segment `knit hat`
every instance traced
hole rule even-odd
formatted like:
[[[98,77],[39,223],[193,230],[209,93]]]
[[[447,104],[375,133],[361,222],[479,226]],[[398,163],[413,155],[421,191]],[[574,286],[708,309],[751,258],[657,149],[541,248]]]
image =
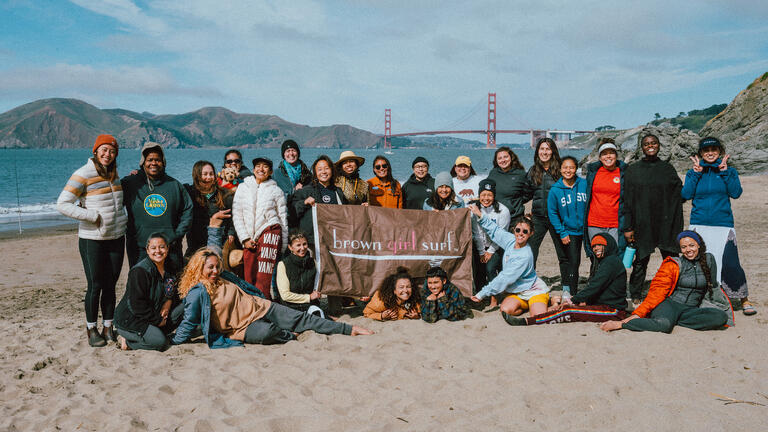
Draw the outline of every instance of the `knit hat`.
[[[285,156],[284,155],[287,149],[295,149],[297,153],[297,158],[301,156],[299,147],[297,143],[293,140],[289,139],[283,142],[281,148],[281,155],[284,160]]]
[[[458,156],[455,161],[454,166],[460,165],[464,165],[471,166],[471,159],[467,156],[461,155],[463,156]]]
[[[685,230],[678,234],[677,239],[678,243],[683,238],[687,237],[692,239],[698,243],[700,246],[703,242],[702,239],[698,233],[694,231],[690,230]]]
[[[615,151],[617,150],[616,144],[608,142],[601,145],[598,150],[598,157],[604,150],[611,149]]]
[[[591,242],[591,246],[593,247],[597,245],[600,245],[607,246],[607,241],[604,236],[600,234],[597,234],[592,238]]]
[[[495,196],[496,192],[496,182],[492,179],[485,179],[479,182],[478,195],[482,192],[485,191],[489,191],[493,193]]]
[[[264,163],[268,165],[271,171],[273,168],[273,163],[270,159],[263,157],[257,157],[252,160],[252,166],[254,166],[255,167],[257,163]]]
[[[100,146],[105,144],[110,145],[114,147],[116,151],[119,150],[118,143],[114,136],[106,134],[102,134],[97,137],[94,144],[93,149],[93,154]]]
[[[699,141],[699,146],[698,150],[700,154],[704,148],[711,147],[719,147],[723,152],[724,148],[722,143],[716,138],[712,137],[705,137]]]
[[[449,172],[444,171],[436,175],[435,182],[434,186],[436,190],[440,186],[448,186],[453,188],[453,179]]]
[[[419,156],[415,158],[412,163],[412,168],[418,163],[426,163],[429,167],[429,163],[427,159],[421,156]]]
[[[164,167],[167,166],[162,146],[158,143],[149,141],[142,146],[140,161],[139,166],[143,167],[145,160],[147,154],[151,152],[158,152],[162,157]]]

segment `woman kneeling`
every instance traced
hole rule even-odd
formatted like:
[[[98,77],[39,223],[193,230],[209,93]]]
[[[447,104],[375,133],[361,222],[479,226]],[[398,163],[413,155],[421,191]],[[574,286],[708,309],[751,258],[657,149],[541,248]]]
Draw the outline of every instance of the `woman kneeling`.
[[[716,281],[713,275],[718,273],[713,255],[706,252],[706,245],[695,231],[683,231],[677,236],[683,258],[666,257],[651,283],[647,297],[628,318],[621,321],[604,322],[600,327],[605,331],[624,329],[639,331],[652,331],[670,333],[675,325],[701,330],[718,329],[732,322],[733,314],[730,304],[721,288],[714,286]]]
[[[372,334],[367,329],[306,314],[247,293],[241,290],[238,286],[219,277],[222,268],[218,255],[210,249],[201,249],[192,256],[179,283],[179,294],[184,300],[184,317],[173,339],[175,345],[191,339],[195,326],[200,325],[206,341],[211,348],[225,348],[250,343],[270,344],[285,343],[295,338],[295,333],[311,330],[323,334],[338,334],[355,335]]]

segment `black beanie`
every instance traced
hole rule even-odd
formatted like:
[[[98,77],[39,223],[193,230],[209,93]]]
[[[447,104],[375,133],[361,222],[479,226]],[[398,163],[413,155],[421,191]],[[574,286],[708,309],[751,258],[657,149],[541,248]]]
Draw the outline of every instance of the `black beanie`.
[[[485,179],[479,182],[478,195],[482,192],[485,191],[491,191],[495,196],[496,192],[496,182],[492,179]]]
[[[419,156],[415,158],[412,163],[412,168],[418,163],[426,163],[429,167],[429,163],[427,159],[423,157]]]
[[[286,150],[292,148],[296,150],[297,152],[297,157],[300,158],[301,154],[300,155],[300,150],[298,145],[294,140],[288,139],[283,142],[281,148],[281,156],[284,160],[284,154]]]

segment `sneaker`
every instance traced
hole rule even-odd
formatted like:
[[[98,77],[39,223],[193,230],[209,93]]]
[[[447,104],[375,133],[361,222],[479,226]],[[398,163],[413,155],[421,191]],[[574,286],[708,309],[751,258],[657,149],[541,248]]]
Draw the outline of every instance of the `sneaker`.
[[[512,326],[522,326],[527,325],[526,319],[524,318],[514,317],[504,312],[501,312],[502,316],[507,323]]]
[[[561,301],[564,303],[571,303],[572,296],[570,292],[571,291],[563,291],[561,297]]]
[[[94,328],[87,329],[87,335],[90,347],[103,347],[107,345],[107,342],[102,336],[99,332],[96,327],[92,327]]]

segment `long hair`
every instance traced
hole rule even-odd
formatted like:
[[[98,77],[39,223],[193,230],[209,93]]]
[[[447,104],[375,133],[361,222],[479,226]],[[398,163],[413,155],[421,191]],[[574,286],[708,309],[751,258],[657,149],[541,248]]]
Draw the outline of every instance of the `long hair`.
[[[317,178],[316,173],[316,167],[319,161],[324,161],[327,163],[330,168],[331,172],[331,177],[329,181],[329,185],[334,185],[336,178],[336,173],[335,169],[334,164],[330,157],[326,155],[321,155],[313,162],[311,170],[312,177],[312,181],[315,185],[319,185],[320,183]]]
[[[427,204],[433,208],[439,210],[445,210],[449,208],[453,204],[458,202],[456,199],[456,193],[451,186],[451,193],[448,198],[444,199],[439,196],[437,192],[437,187],[435,187],[432,193],[427,200]]]
[[[217,258],[217,266],[220,275],[222,268],[222,264],[221,259],[217,253],[210,249],[204,247],[196,251],[185,267],[178,286],[178,293],[180,298],[184,298],[195,285],[202,283],[211,298],[215,295],[216,290],[222,283],[221,279],[213,283],[203,276],[203,271],[206,260],[213,255]]]
[[[699,243],[699,250],[697,258],[699,264],[704,274],[707,285],[707,289],[706,293],[711,299],[713,284],[712,279],[711,270],[707,262],[706,255],[706,245],[702,237]]]
[[[397,298],[394,292],[396,286],[396,282],[401,279],[407,279],[411,282],[412,292],[411,296],[408,301],[413,305],[420,304],[420,297],[419,290],[415,288],[413,279],[409,273],[407,268],[403,267],[398,267],[394,273],[387,276],[379,289],[379,296],[387,309],[394,309],[398,307]]]
[[[391,184],[394,183],[394,178],[392,172],[392,165],[388,159],[385,156],[381,155],[377,155],[374,159],[373,164],[372,164],[375,168],[376,162],[376,161],[380,160],[384,161],[387,165],[388,166],[387,170],[387,174],[384,179],[385,179],[385,181]],[[375,172],[374,170],[374,175],[376,175]]]
[[[106,167],[101,164],[95,155],[89,159],[94,163],[97,172],[99,176],[107,180],[111,183],[118,178],[117,169],[117,157]]]
[[[205,166],[210,166],[214,173],[216,172],[215,167],[212,162],[200,160],[196,162],[193,166],[192,172],[193,184],[195,192],[195,196],[191,197],[202,207],[207,207],[207,201],[205,197],[206,192],[202,190],[202,171]],[[223,209],[225,207],[221,191],[217,188],[219,187],[214,179],[212,186],[212,191],[215,195],[216,204],[219,209]]]
[[[557,147],[553,139],[544,137],[538,140],[537,143],[534,154],[534,166],[532,170],[532,179],[535,185],[541,185],[544,172],[547,172],[554,180],[558,180],[560,177],[560,170],[561,158]],[[548,145],[552,151],[552,155],[549,166],[549,169],[545,169],[543,164],[539,156],[539,151],[544,142]]]
[[[495,168],[499,168],[497,161],[497,155],[501,152],[507,152],[511,159],[510,170],[515,168],[524,170],[524,167],[520,161],[517,155],[507,146],[502,146],[495,151],[493,159],[493,165]]]

